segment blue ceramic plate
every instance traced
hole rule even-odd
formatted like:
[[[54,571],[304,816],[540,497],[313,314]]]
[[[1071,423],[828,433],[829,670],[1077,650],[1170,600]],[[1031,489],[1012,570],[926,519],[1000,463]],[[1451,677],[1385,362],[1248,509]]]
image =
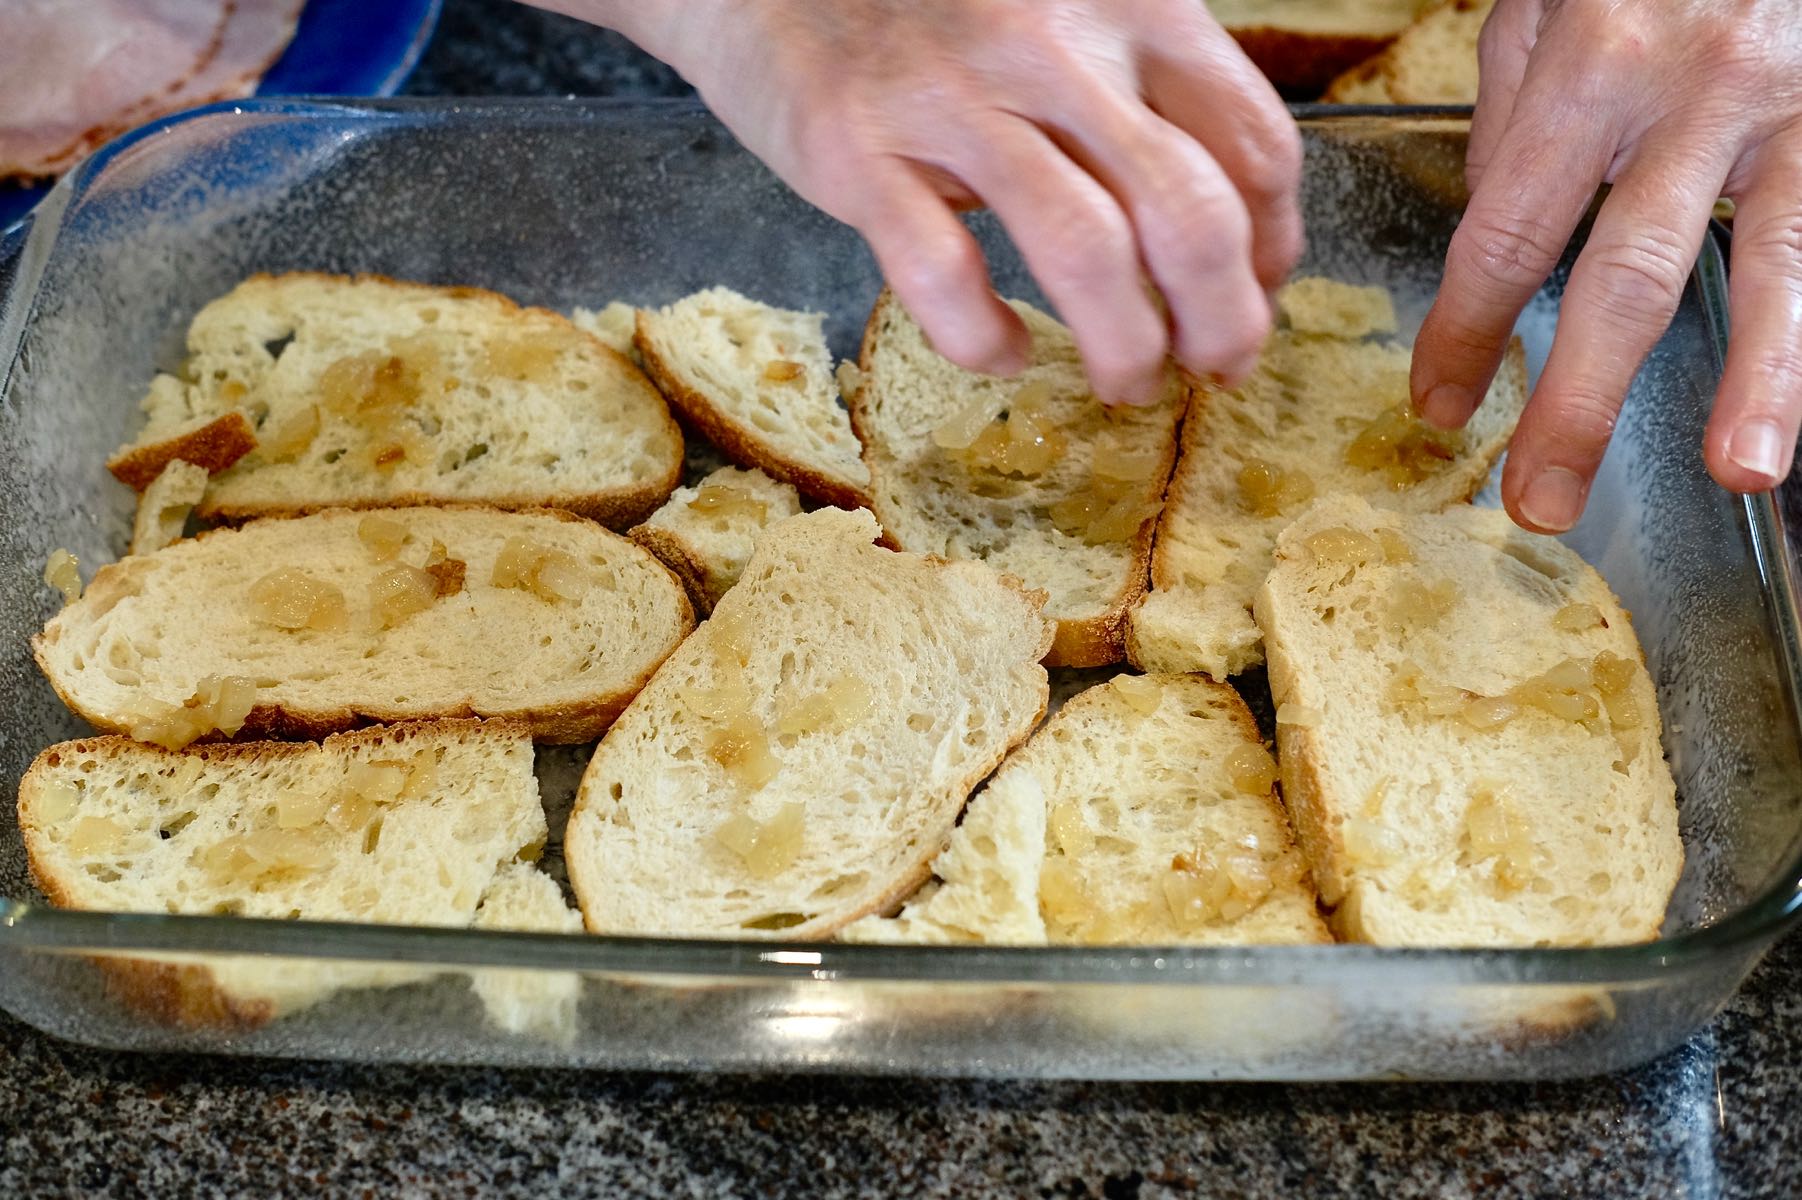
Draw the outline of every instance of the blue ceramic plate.
[[[441,0],[309,0],[302,12],[292,42],[259,84],[257,95],[314,95],[381,96],[393,94],[413,69],[437,21]],[[48,188],[0,188],[0,231],[7,229],[33,208]]]

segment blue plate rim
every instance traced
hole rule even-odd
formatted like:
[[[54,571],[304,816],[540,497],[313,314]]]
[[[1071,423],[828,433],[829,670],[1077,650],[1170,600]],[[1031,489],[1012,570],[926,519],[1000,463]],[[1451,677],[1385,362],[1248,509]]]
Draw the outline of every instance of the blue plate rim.
[[[405,49],[371,90],[349,98],[383,98],[392,96],[416,69],[442,17],[443,0],[424,0],[423,12]],[[167,114],[119,135],[102,146],[70,172],[82,169],[90,162],[111,156],[118,148],[137,140],[138,135],[161,128],[172,119],[183,118],[217,107],[242,104],[246,101],[283,98],[272,94],[267,96],[259,90],[250,97],[214,102]],[[10,194],[16,197],[30,197],[27,206],[10,219],[0,218],[0,236],[11,234],[23,227],[55,185],[54,181],[49,184],[13,189]],[[331,96],[330,92],[311,92],[312,96]]]

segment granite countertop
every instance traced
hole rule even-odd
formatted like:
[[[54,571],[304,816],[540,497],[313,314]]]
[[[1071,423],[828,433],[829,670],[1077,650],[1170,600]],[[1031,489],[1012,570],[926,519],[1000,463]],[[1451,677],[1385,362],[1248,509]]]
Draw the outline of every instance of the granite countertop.
[[[1802,940],[1778,946],[1721,1016],[1685,1046],[1639,1071],[1588,1081],[1515,1086],[1034,1084],[790,1077],[708,1077],[368,1067],[104,1053],[51,1040],[0,1014],[0,1195],[265,1194],[323,1187],[360,1194],[482,1194],[549,1187],[554,1193],[832,1196],[864,1194],[1098,1196],[1236,1195],[1435,1197],[1789,1197],[1802,1194],[1802,1000]],[[440,29],[408,90],[417,94],[681,94],[683,82],[612,35],[498,0],[448,0]]]

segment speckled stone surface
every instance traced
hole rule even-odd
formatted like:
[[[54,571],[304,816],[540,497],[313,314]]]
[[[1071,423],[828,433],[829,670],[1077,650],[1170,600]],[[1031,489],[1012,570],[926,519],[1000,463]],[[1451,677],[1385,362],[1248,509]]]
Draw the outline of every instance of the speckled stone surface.
[[[1530,1086],[1203,1086],[925,1082],[819,1078],[712,1078],[380,1068],[102,1053],[53,1041],[0,1016],[0,1196],[297,1194],[322,1189],[356,1195],[738,1195],[1465,1197],[1796,1197],[1802,1186],[1802,941],[1779,946],[1717,1021],[1683,1048],[1641,1070],[1598,1080]],[[443,25],[409,90],[423,94],[677,94],[684,84],[610,35],[499,0],[448,0]]]

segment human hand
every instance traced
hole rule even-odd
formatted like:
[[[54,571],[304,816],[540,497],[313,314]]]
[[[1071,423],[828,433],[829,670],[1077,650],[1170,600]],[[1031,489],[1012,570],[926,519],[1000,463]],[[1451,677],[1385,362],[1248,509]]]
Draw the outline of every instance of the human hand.
[[[1802,26],[1794,0],[1498,0],[1480,42],[1480,86],[1466,166],[1473,196],[1448,252],[1444,282],[1416,343],[1411,384],[1416,404],[1431,422],[1460,426],[1484,394],[1519,312],[1551,273],[1602,181],[1613,185],[1569,280],[1550,357],[1514,437],[1503,479],[1502,499],[1518,523],[1548,533],[1570,528],[1580,515],[1628,387],[1676,309],[1718,195],[1736,200],[1730,302],[1735,331],[1703,446],[1708,469],[1723,486],[1739,491],[1768,490],[1787,474],[1802,417]]]
[[[600,0],[538,0],[561,10],[614,26],[681,71],[738,137],[809,201],[863,233],[894,290],[943,355],[970,369],[1005,374],[1024,367],[1028,346],[1024,324],[994,293],[979,248],[952,210],[981,203],[995,211],[1046,294],[1070,326],[1102,399],[1149,402],[1158,395],[1168,354],[1196,373],[1234,381],[1250,372],[1272,319],[1266,293],[1280,283],[1301,253],[1299,134],[1273,90],[1197,0],[718,0],[610,5]]]

